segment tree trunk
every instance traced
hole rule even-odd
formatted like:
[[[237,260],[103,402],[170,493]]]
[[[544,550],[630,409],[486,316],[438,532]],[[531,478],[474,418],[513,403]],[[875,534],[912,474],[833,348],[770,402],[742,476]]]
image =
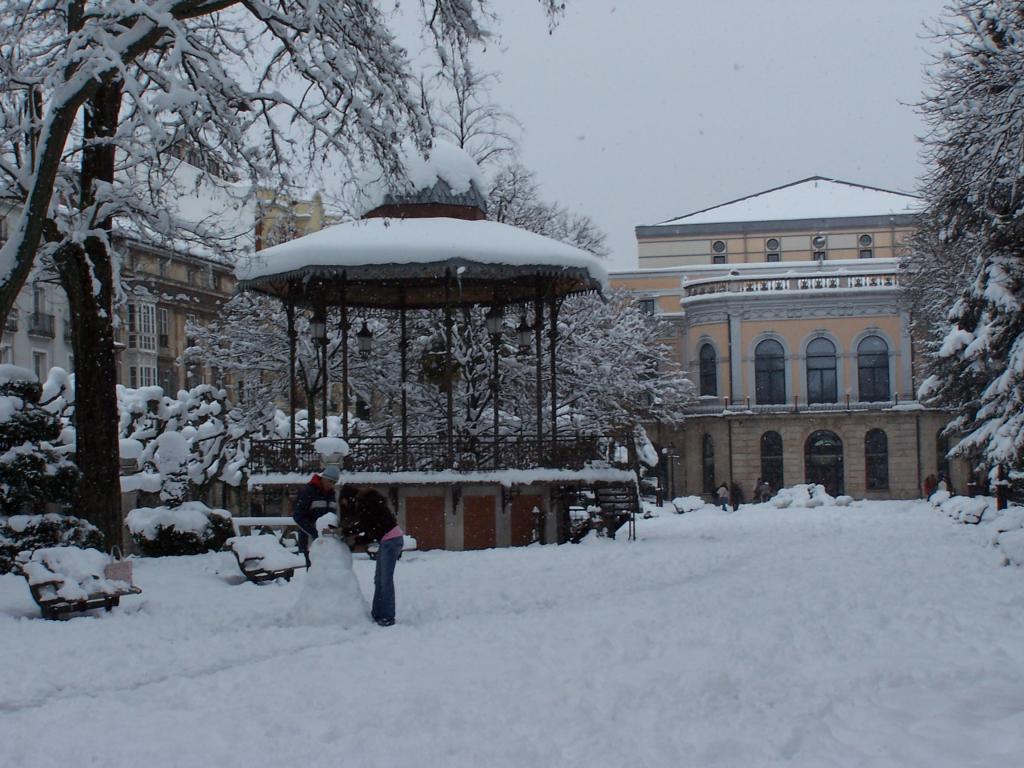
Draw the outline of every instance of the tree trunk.
[[[81,474],[77,495],[77,510],[104,533],[108,547],[123,545],[123,526],[121,510],[118,416],[116,393],[117,374],[113,322],[114,268],[106,243],[100,237],[86,237],[84,247],[71,246],[60,249],[54,259],[68,300],[71,313],[76,374],[76,460]],[[122,95],[120,83],[108,83],[101,86],[86,107],[83,124],[83,150],[81,170],[81,209],[87,209],[96,203],[95,192],[97,182],[113,182],[115,155],[113,144],[102,142],[116,131]],[[106,230],[108,242],[114,225],[110,216],[93,222],[94,228]]]
[[[88,281],[81,281],[76,288],[64,280],[73,320],[73,348],[76,366],[75,375],[75,423],[77,435],[76,459],[81,475],[77,493],[77,509],[79,514],[101,529],[108,546],[123,546],[123,537],[116,390],[117,373],[112,324],[107,303],[107,313],[102,312]],[[62,276],[68,271],[62,268]]]

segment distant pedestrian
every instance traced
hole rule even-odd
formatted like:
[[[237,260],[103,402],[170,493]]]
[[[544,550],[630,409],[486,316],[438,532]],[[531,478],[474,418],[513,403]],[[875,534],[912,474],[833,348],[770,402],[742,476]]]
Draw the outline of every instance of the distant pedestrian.
[[[322,472],[315,474],[307,484],[299,491],[294,502],[292,516],[298,528],[298,549],[305,557],[307,569],[310,565],[309,548],[310,542],[318,537],[315,520],[329,513],[337,513],[338,509],[335,491],[335,485],[340,477],[340,471],[337,466],[329,465]]]
[[[924,481],[923,489],[925,499],[930,498],[936,490],[938,484],[938,480],[934,474],[929,474]]]
[[[739,506],[744,502],[744,496],[741,485],[737,481],[733,481],[730,486],[730,498],[733,510],[737,510]]]
[[[758,498],[761,503],[766,503],[771,499],[772,491],[770,483],[766,480],[759,480],[757,488],[757,492]]]
[[[729,489],[726,483],[723,481],[720,486],[716,490],[716,499],[717,503],[724,511],[728,511],[729,499]]]
[[[396,607],[395,602],[394,573],[396,563],[401,557],[404,541],[404,535],[382,494],[372,489],[361,490],[351,485],[345,485],[340,492],[343,527],[347,537],[358,547],[374,542],[378,543],[371,615],[379,626],[392,626],[395,622]]]

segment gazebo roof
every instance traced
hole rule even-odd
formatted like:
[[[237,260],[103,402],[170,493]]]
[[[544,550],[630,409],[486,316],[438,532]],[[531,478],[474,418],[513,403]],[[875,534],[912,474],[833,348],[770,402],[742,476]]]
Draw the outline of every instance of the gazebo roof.
[[[344,303],[350,306],[428,308],[452,304],[515,304],[533,300],[539,291],[560,296],[607,289],[607,271],[594,255],[572,246],[513,226],[482,220],[439,218],[373,218],[343,223],[258,252],[248,264],[238,266],[239,288],[260,291],[306,305],[322,299],[329,305]]]

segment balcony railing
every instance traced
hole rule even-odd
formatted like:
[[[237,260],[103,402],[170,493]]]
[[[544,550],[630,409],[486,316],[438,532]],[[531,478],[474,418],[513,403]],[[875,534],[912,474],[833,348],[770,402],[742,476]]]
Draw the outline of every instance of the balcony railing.
[[[344,459],[345,470],[361,472],[435,472],[440,471],[473,472],[516,469],[551,468],[577,470],[594,463],[631,467],[636,462],[632,438],[608,436],[561,436],[553,447],[549,437],[539,441],[536,437],[502,437],[495,446],[494,438],[472,437],[456,439],[453,444],[453,456],[449,463],[447,441],[441,436],[411,436],[407,438],[404,454],[401,437],[349,437],[350,455]],[[291,452],[291,441],[287,439],[254,440],[250,456],[251,472],[314,472],[323,468],[324,457],[315,450],[315,438],[296,438],[294,458]]]
[[[767,276],[760,278],[748,278],[732,276],[695,282],[684,285],[684,298],[726,293],[767,293],[784,291],[799,292],[861,289],[894,288],[900,285],[900,276],[896,271],[883,273],[851,274],[834,273],[818,275]]]
[[[5,320],[4,330],[8,332],[16,332],[18,329],[18,309],[13,307]]]
[[[28,333],[40,337],[55,338],[55,319],[54,315],[45,313],[34,312],[29,315],[29,320]]]
[[[750,399],[731,401],[726,398],[717,398],[703,397],[697,402],[685,408],[685,412],[689,415],[733,414],[748,413],[761,414],[807,412],[835,412],[903,409],[910,410],[923,407],[916,400],[901,400],[897,397],[881,401],[858,401],[848,397],[837,403],[817,403],[809,404],[797,396],[785,403],[769,404],[755,404]]]

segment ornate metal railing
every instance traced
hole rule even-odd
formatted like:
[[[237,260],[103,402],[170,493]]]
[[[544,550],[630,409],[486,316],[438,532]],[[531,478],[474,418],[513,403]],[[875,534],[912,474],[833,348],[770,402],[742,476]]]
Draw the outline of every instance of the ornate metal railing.
[[[502,437],[496,443],[491,437],[462,437],[454,439],[450,461],[448,443],[444,436],[409,435],[404,446],[400,437],[349,437],[350,454],[342,462],[346,470],[363,472],[436,471],[470,472],[537,468],[580,469],[597,461],[619,466],[634,466],[635,450],[631,437],[603,435],[582,435],[560,436],[553,445],[550,436],[538,441],[537,437]],[[313,472],[322,468],[325,458],[315,450],[315,438],[296,438],[294,446],[289,439],[254,440],[250,454],[251,472]]]
[[[728,413],[763,413],[861,411],[872,410],[889,410],[900,407],[910,410],[918,405],[915,400],[901,400],[897,397],[881,401],[858,401],[847,397],[836,403],[818,403],[808,404],[797,396],[787,402],[775,404],[755,404],[750,399],[730,401],[726,398],[703,397],[683,409],[689,415],[704,415]]]
[[[811,274],[778,276],[768,276],[757,278],[733,276],[697,281],[684,285],[684,298],[727,293],[767,293],[781,291],[812,291],[887,288],[899,287],[900,281],[899,272],[884,272],[861,274],[828,273],[820,275]]]

